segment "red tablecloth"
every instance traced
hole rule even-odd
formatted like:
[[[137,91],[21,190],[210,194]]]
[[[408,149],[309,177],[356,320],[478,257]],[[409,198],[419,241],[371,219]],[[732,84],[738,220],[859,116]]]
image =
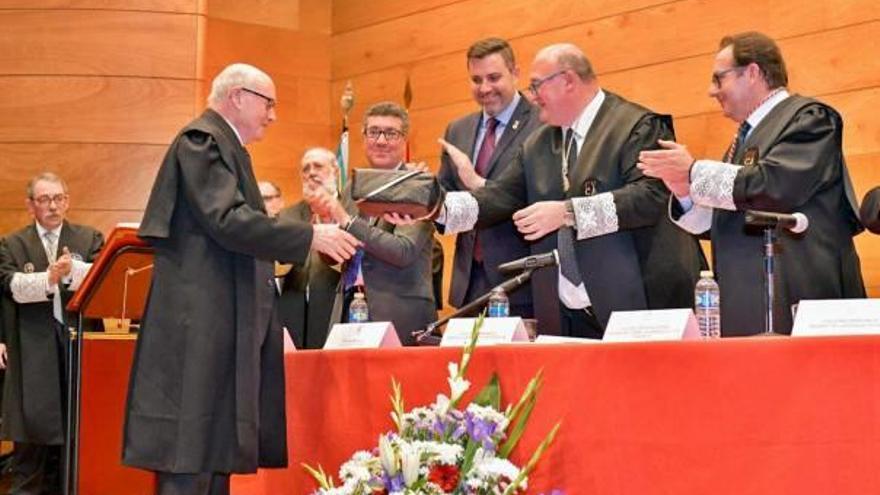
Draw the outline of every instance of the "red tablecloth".
[[[509,346],[477,349],[470,372],[474,390],[481,388],[493,370],[501,375],[504,402],[515,401],[529,379],[543,367],[546,385],[515,457],[522,462],[556,421],[564,423],[556,442],[532,476],[530,494],[560,488],[567,494],[637,495],[648,494],[880,494],[880,408],[880,337],[784,338],[632,344]],[[320,464],[337,478],[338,466],[356,450],[375,447],[378,434],[391,428],[389,395],[392,376],[402,382],[407,408],[430,403],[438,392],[446,392],[447,362],[459,360],[460,349],[419,349],[362,351],[304,351],[287,355],[287,398],[290,468],[232,478],[234,495],[305,494],[315,487],[299,463]]]

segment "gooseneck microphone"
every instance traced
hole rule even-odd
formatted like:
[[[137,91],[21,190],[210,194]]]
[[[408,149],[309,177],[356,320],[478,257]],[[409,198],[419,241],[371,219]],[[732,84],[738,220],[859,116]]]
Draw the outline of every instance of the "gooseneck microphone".
[[[787,229],[793,233],[798,234],[806,231],[809,226],[809,220],[803,213],[797,212],[790,214],[752,210],[747,210],[745,214],[745,220],[746,224],[751,226]]]
[[[501,274],[508,274],[550,266],[554,266],[558,265],[558,255],[556,249],[549,252],[525,257],[498,265],[498,269]]]

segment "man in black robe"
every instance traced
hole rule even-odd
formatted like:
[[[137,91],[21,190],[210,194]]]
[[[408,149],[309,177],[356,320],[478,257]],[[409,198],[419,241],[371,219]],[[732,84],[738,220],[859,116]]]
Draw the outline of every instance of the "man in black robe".
[[[774,277],[776,297],[773,314],[775,332],[787,334],[791,332],[793,306],[801,300],[865,297],[865,290],[852,237],[862,230],[842,148],[843,122],[836,110],[811,98],[790,94],[786,89],[788,78],[783,57],[774,41],[761,33],[748,32],[722,38],[714,64],[709,95],[719,101],[724,115],[741,125],[723,161],[695,160],[683,145],[661,140],[662,150],[642,152],[640,166],[649,176],[662,178],[673,194],[670,211],[680,226],[693,233],[710,232],[714,269],[721,291],[722,336],[751,335],[764,331],[763,230],[745,225],[745,211],[751,209],[785,213],[801,212],[809,218],[809,229],[800,234],[779,233]]]
[[[646,177],[635,167],[639,151],[655,146],[658,138],[673,138],[671,119],[601,89],[590,62],[579,48],[568,43],[543,47],[532,62],[530,89],[545,125],[534,131],[524,142],[517,155],[497,180],[486,181],[475,173],[467,156],[452,146],[445,146],[453,159],[460,178],[472,192],[449,192],[445,202],[445,225],[447,234],[512,219],[536,254],[559,249],[560,269],[540,269],[532,276],[533,302],[541,333],[594,338],[601,338],[612,310],[690,307],[702,256],[697,240],[675,228],[665,214],[667,190],[660,181]]]
[[[43,173],[32,179],[27,186],[27,207],[35,222],[8,235],[0,246],[0,286],[2,290],[4,326],[2,363],[8,365],[3,392],[3,415],[2,438],[15,441],[15,449],[11,464],[12,476],[10,494],[61,493],[61,465],[67,394],[66,355],[69,339],[63,324],[65,320],[63,307],[81,283],[103,244],[103,235],[91,227],[69,223],[65,219],[69,204],[68,188],[61,178],[51,173]]]
[[[252,473],[259,467],[282,467],[287,463],[282,329],[274,312],[276,293],[273,260],[303,263],[311,248],[342,262],[353,254],[358,242],[336,226],[281,221],[267,217],[245,145],[261,139],[267,126],[275,120],[275,85],[266,74],[246,64],[232,64],[215,77],[208,101],[209,109],[182,130],[171,145],[158,173],[139,233],[155,248],[153,279],[139,335],[129,384],[122,460],[127,465],[156,471],[158,494],[226,494],[229,490],[229,473]]]

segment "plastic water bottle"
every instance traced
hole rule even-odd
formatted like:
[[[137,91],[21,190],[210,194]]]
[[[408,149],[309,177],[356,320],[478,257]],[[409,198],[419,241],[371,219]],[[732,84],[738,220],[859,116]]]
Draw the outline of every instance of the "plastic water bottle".
[[[509,301],[503,289],[499,287],[497,287],[492,290],[488,305],[488,317],[508,317],[510,310]]]
[[[349,317],[348,319],[349,323],[365,323],[369,321],[369,311],[366,299],[364,293],[360,292],[356,292],[349,308]]]
[[[713,271],[700,271],[700,279],[697,283],[695,289],[695,313],[701,338],[706,339],[711,339],[720,338],[721,334],[720,301],[720,292],[719,287],[713,276]]]

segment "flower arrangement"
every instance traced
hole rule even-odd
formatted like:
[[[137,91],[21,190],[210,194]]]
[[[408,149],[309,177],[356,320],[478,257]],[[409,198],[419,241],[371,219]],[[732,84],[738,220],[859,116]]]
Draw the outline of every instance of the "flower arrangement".
[[[523,433],[542,384],[541,371],[531,380],[517,403],[501,410],[499,378],[495,374],[477,396],[462,411],[458,405],[471,384],[466,378],[466,372],[475,348],[483,317],[475,323],[469,342],[464,348],[460,363],[448,363],[450,396],[439,394],[432,404],[405,411],[400,384],[392,379],[392,417],[396,430],[379,435],[378,447],[370,451],[358,451],[340,467],[339,475],[342,485],[337,487],[322,467],[302,466],[317,480],[319,487],[313,495],[436,495],[445,494],[468,495],[510,495],[526,493],[529,474],[552,443],[559,428],[559,423],[549,432],[523,468],[516,467],[508,458]]]

